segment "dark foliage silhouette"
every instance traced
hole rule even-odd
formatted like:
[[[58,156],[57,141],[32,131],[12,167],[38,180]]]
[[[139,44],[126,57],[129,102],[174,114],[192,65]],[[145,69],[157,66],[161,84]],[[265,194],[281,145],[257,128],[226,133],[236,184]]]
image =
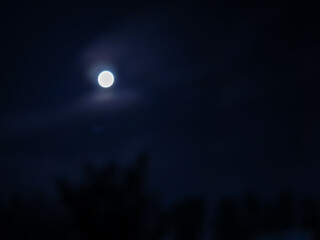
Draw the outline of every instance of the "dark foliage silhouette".
[[[218,210],[215,230],[216,228],[216,238],[219,240],[243,239],[245,239],[244,233],[244,229],[240,218],[239,209],[235,201],[230,199],[227,199],[223,200],[218,208]]]
[[[318,202],[316,198],[312,197],[305,197],[302,204],[302,227],[306,229],[308,229],[314,232],[315,236],[316,239],[320,239],[320,207]]]
[[[88,166],[84,168],[84,177],[82,182],[73,185],[65,179],[57,180],[57,190],[62,204],[52,207],[41,194],[28,201],[17,193],[8,204],[0,208],[0,216],[2,224],[0,228],[0,239],[97,239],[164,240],[168,239],[177,240],[194,240],[201,239],[205,235],[206,215],[214,221],[210,223],[212,238],[218,240],[229,240],[233,239],[254,240],[267,234],[278,234],[294,229],[303,229],[312,233],[315,239],[319,240],[320,207],[317,199],[312,197],[305,197],[302,202],[294,201],[293,194],[289,191],[284,191],[274,203],[262,204],[254,193],[246,194],[243,199],[223,199],[217,207],[213,219],[211,213],[207,211],[204,200],[195,196],[187,198],[171,207],[164,207],[160,201],[161,197],[147,188],[148,156],[142,155],[129,167],[121,167],[113,163],[99,168]],[[63,208],[62,215],[55,211]]]
[[[261,207],[259,201],[255,195],[251,193],[250,193],[248,194],[247,194],[244,200],[243,209],[243,219],[244,233],[246,237],[246,239],[252,239],[256,236],[261,232]]]
[[[198,199],[192,199],[178,206],[174,209],[172,218],[173,220],[173,227],[175,239],[180,240],[194,240],[198,239],[201,235],[201,229],[203,225],[204,215],[204,204],[202,200]]]
[[[95,170],[89,167],[86,168],[86,180],[77,187],[71,187],[66,181],[60,181],[58,185],[64,203],[70,212],[72,217],[71,221],[75,223],[72,226],[73,230],[83,239],[104,239],[108,238],[117,239],[139,239],[143,238],[142,226],[146,224],[145,218],[148,213],[148,200],[144,190],[144,176],[146,169],[147,160],[145,156],[141,156],[133,166],[126,170],[121,169],[113,164],[108,166],[101,170]]]

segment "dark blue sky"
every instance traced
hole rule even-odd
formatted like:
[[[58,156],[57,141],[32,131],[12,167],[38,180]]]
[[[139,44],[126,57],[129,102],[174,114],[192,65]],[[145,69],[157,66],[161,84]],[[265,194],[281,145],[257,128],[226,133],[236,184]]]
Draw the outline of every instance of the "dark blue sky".
[[[315,193],[317,189],[319,162],[318,140],[319,136],[318,79],[317,65],[319,53],[318,37],[311,8],[292,5],[288,2],[262,4],[237,4],[230,2],[203,3],[183,2],[162,2],[151,4],[118,1],[86,4],[80,3],[32,5],[28,3],[8,4],[3,8],[2,67],[0,143],[1,185],[6,190],[27,192],[31,189],[42,189],[49,193],[54,191],[54,179],[62,174],[72,179],[80,179],[83,164],[102,165],[110,161],[116,161],[123,165],[130,164],[140,152],[147,152],[151,159],[149,176],[151,187],[163,191],[165,199],[172,200],[188,194],[201,194],[213,200],[223,195],[240,195],[247,191],[254,191],[266,197],[288,187],[302,194],[306,192]],[[113,71],[116,82],[111,89],[101,89],[96,81],[97,74],[104,69]]]

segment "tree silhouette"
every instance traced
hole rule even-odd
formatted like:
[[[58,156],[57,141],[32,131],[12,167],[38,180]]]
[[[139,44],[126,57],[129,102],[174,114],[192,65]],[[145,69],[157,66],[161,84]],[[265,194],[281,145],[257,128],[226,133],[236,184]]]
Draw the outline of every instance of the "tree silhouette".
[[[315,239],[320,239],[320,207],[318,202],[316,198],[312,197],[306,197],[303,199],[302,208],[302,227],[306,229],[311,230],[315,235]]]
[[[235,201],[228,199],[224,199],[218,207],[218,211],[216,220],[215,229],[215,233],[216,239],[221,240],[241,239],[239,240],[245,239],[245,235],[244,230],[242,224],[241,218],[238,207]]]
[[[294,224],[294,204],[293,195],[290,191],[286,191],[281,194],[276,206],[276,208],[278,215],[275,221],[277,221],[279,230],[283,230],[292,228]]]
[[[58,185],[64,203],[69,210],[73,218],[72,219],[75,223],[73,226],[75,231],[78,232],[82,239],[141,239],[145,237],[144,234],[148,232],[147,228],[146,216],[150,217],[148,205],[149,204],[145,186],[147,165],[148,161],[146,156],[142,156],[137,159],[134,165],[126,170],[120,168],[113,164],[111,164],[101,170],[94,170],[93,168],[87,167],[85,171],[87,176],[85,181],[77,187],[72,187],[65,181],[60,181]]]
[[[175,239],[180,240],[193,240],[200,239],[202,227],[204,219],[204,210],[205,210],[203,201],[200,199],[191,199],[177,206],[173,211],[173,217],[172,215],[174,232]]]
[[[252,239],[257,235],[258,235],[261,230],[261,207],[258,199],[254,194],[250,193],[249,193],[245,196],[243,209],[244,211],[244,221],[245,227],[246,239]]]
[[[175,240],[194,240],[201,239],[204,222],[205,210],[204,201],[198,197],[186,198],[172,207],[164,208],[161,203],[159,196],[147,189],[147,181],[148,159],[146,155],[142,155],[129,167],[124,168],[112,163],[104,167],[96,168],[89,166],[84,167],[84,180],[76,184],[71,184],[64,179],[60,179],[57,183],[57,188],[66,211],[61,215],[56,214],[47,204],[45,199],[41,194],[29,201],[18,194],[12,198],[8,206],[0,208],[0,220],[2,224],[0,228],[0,239],[63,239],[95,239],[165,240],[168,236]],[[262,205],[254,194],[247,194],[243,200],[225,199],[217,206],[217,214],[212,225],[215,239],[220,240],[243,239],[250,240],[256,239],[265,234],[272,233],[280,233],[298,227],[312,231],[315,235],[316,239],[320,239],[320,208],[317,198],[305,198],[301,205],[295,205],[290,190],[282,193],[277,201],[267,205]]]

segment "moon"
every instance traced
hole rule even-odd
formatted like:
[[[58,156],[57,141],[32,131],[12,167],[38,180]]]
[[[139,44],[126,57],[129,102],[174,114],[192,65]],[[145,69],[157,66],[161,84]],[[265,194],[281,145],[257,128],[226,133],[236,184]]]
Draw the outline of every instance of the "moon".
[[[113,74],[109,71],[102,71],[98,76],[98,82],[100,86],[104,88],[108,88],[112,86],[114,82],[114,78]]]

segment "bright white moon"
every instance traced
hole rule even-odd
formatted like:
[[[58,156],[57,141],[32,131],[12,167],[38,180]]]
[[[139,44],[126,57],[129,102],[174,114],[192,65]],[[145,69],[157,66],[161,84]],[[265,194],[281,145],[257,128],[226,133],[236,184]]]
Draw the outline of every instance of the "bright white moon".
[[[106,88],[110,87],[112,86],[114,82],[114,78],[113,74],[109,71],[104,71],[100,73],[98,77],[98,82],[101,87]]]

